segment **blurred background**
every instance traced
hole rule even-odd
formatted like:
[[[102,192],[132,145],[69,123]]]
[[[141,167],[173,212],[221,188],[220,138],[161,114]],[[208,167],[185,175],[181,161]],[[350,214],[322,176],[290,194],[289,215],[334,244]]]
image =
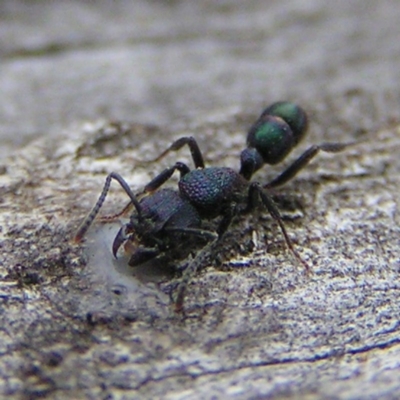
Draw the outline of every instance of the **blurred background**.
[[[258,113],[262,106],[280,99],[290,99],[311,104],[325,96],[361,90],[384,95],[391,95],[398,100],[400,69],[400,2],[393,0],[359,0],[330,2],[315,0],[245,0],[213,1],[209,0],[175,1],[150,0],[120,1],[45,1],[2,0],[0,6],[0,159],[35,138],[44,135],[55,135],[72,122],[102,118],[172,126],[179,121],[215,113],[241,110]]]

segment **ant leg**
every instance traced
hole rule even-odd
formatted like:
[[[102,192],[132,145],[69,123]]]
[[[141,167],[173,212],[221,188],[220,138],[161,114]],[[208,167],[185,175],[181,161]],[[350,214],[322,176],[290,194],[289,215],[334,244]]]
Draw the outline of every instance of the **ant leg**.
[[[164,184],[173,174],[176,170],[180,170],[181,177],[191,171],[189,169],[184,163],[178,162],[172,167],[168,168],[163,171],[158,175],[150,182],[146,185],[144,189],[139,195],[146,193],[150,193],[154,191]],[[132,204],[130,201],[120,212],[114,215],[110,216],[103,217],[100,219],[104,222],[112,221],[122,216],[131,208]]]
[[[320,145],[314,145],[309,148],[277,177],[263,187],[266,188],[270,188],[282,185],[289,181],[315,157],[320,151],[332,153],[335,153],[343,151],[346,148],[354,144],[354,143],[324,143]]]
[[[160,250],[157,248],[139,248],[131,257],[128,264],[131,266],[137,266],[152,259],[156,257],[160,254]],[[187,234],[201,237],[210,241],[218,239],[218,235],[211,231],[193,228],[164,228],[165,232],[180,233]],[[197,268],[192,272],[195,273]]]
[[[236,208],[231,206],[225,210],[224,211],[223,216],[221,220],[217,229],[218,237],[222,239],[222,237],[229,227],[235,214],[235,212]]]
[[[129,266],[134,267],[138,266],[153,259],[159,255],[160,254],[160,250],[156,248],[138,248],[132,255],[128,263]]]
[[[160,251],[157,247],[149,248],[143,247],[139,247],[132,255],[128,263],[129,265],[134,267],[142,264],[155,258],[162,253]],[[206,239],[210,241],[217,239],[218,236],[213,232],[205,230],[193,228],[165,228],[166,232],[181,233],[188,234],[198,236]],[[116,242],[117,241],[116,247],[119,247],[121,240],[128,238],[122,232],[120,241],[117,234]],[[117,253],[113,251],[115,257]]]
[[[191,137],[182,137],[173,142],[167,149],[156,158],[148,162],[156,162],[160,160],[170,152],[173,151],[177,151],[183,147],[183,146],[188,145],[190,150],[193,161],[196,168],[204,168],[204,162],[203,157],[195,138],[190,136]]]
[[[203,237],[208,238],[213,241],[208,243],[192,261],[185,270],[178,288],[175,303],[175,311],[179,313],[183,311],[184,296],[186,288],[190,280],[197,272],[200,267],[208,262],[207,257],[214,253],[214,248],[228,228],[233,218],[234,212],[234,208],[232,207],[226,211],[221,220],[217,229],[217,234],[213,232],[196,229],[191,230],[193,234],[197,234],[196,231]],[[186,227],[183,232],[187,231]]]
[[[79,242],[84,236],[94,220],[98,213],[106,198],[108,192],[110,188],[111,180],[114,179],[119,183],[129,197],[131,201],[136,209],[138,214],[138,218],[141,219],[141,207],[136,197],[133,193],[126,181],[118,174],[112,171],[107,177],[102,191],[97,201],[94,206],[90,212],[81,224],[78,229],[74,237],[74,242]]]
[[[190,263],[184,272],[178,287],[174,302],[175,308],[175,312],[180,313],[183,311],[184,298],[185,294],[186,288],[190,280],[196,273],[199,268],[200,267],[208,262],[209,262],[208,258],[212,257],[214,248],[219,241],[219,239],[217,238],[205,246]]]
[[[196,273],[200,266],[204,265],[207,262],[206,257],[210,255],[210,250],[213,245],[218,242],[219,236],[215,233],[211,231],[201,229],[193,228],[165,228],[165,231],[171,232],[184,233],[202,237],[210,241],[199,253],[191,262],[187,268],[185,269],[180,283],[177,289],[177,293],[175,303],[175,312],[182,312],[183,308],[184,298],[186,288],[190,280]]]
[[[288,235],[281,216],[279,211],[277,207],[269,194],[261,188],[260,184],[256,182],[251,183],[248,194],[248,203],[246,208],[241,212],[246,213],[250,211],[255,207],[257,197],[257,193],[261,199],[263,204],[267,209],[269,213],[272,217],[278,223],[287,245],[289,249],[296,259],[302,263],[308,273],[310,272],[310,268],[308,264],[303,260],[295,249]]]
[[[168,179],[170,179],[176,169],[180,172],[181,176],[181,177],[185,175],[190,171],[189,167],[185,164],[180,162],[177,162],[173,167],[167,168],[158,175],[150,182],[146,185],[143,191],[143,193],[150,193],[154,191],[164,184]]]

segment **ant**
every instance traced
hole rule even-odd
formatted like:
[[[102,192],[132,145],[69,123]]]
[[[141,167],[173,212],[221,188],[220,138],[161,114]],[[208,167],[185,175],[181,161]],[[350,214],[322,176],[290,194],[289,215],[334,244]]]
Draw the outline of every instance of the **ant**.
[[[201,238],[211,244],[217,244],[229,227],[233,218],[238,215],[248,214],[254,210],[259,200],[279,226],[289,250],[309,273],[309,265],[301,258],[290,240],[278,209],[271,196],[270,190],[289,181],[315,157],[319,151],[334,153],[344,150],[349,144],[335,143],[326,143],[311,146],[276,178],[264,185],[250,181],[253,174],[265,164],[276,164],[282,161],[304,136],[308,127],[308,119],[304,110],[294,103],[284,101],[273,104],[266,108],[249,130],[247,137],[247,147],[241,152],[239,172],[227,167],[206,167],[199,147],[194,137],[182,137],[172,143],[154,162],[159,160],[172,151],[176,151],[185,146],[189,147],[195,168],[191,170],[185,163],[178,162],[163,171],[147,184],[141,194],[146,196],[138,199],[124,179],[114,171],[108,175],[101,193],[93,208],[80,226],[75,236],[75,241],[79,242],[83,238],[99,211],[106,198],[112,180],[116,180],[126,192],[134,209],[127,224],[122,226],[114,239],[112,250],[115,258],[122,244],[135,249],[130,257],[128,264],[134,267],[161,256],[172,253],[182,246],[189,246],[189,237]],[[201,258],[201,253],[188,266],[178,287],[175,303],[176,312],[182,311],[185,288],[190,278],[196,271]],[[172,176],[175,171],[179,171],[180,177],[177,190],[160,187]],[[220,217],[216,232],[201,228],[202,219],[213,219]]]

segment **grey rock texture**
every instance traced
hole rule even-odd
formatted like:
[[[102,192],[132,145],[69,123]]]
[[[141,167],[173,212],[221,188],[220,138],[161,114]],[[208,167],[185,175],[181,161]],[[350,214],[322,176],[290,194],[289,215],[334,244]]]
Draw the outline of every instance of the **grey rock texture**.
[[[1,239],[0,272],[0,394],[8,398],[168,399],[347,398],[394,399],[400,397],[399,281],[400,263],[398,215],[400,161],[396,153],[400,146],[399,25],[400,5],[393,1],[353,1],[324,5],[316,1],[253,1],[245,2],[172,1],[134,2],[40,2],[4,1],[0,7],[0,134],[2,139],[0,178]],[[266,183],[311,144],[332,141],[359,143],[338,155],[321,154],[297,177],[278,192],[286,200],[280,204],[289,234],[314,273],[307,276],[287,250],[278,228],[265,211],[235,221],[217,252],[190,282],[184,315],[174,314],[169,295],[181,278],[165,276],[161,283],[142,282],[128,275],[125,266],[113,260],[110,249],[116,226],[95,222],[84,244],[72,243],[75,230],[97,198],[108,172],[120,172],[137,193],[161,169],[179,160],[192,164],[185,148],[155,164],[140,163],[158,155],[178,136],[195,135],[209,165],[224,165],[237,168],[247,129],[265,105],[282,98],[299,101],[310,114],[310,134],[282,165],[262,169],[254,179]],[[128,200],[114,184],[101,215],[111,215],[121,210]]]

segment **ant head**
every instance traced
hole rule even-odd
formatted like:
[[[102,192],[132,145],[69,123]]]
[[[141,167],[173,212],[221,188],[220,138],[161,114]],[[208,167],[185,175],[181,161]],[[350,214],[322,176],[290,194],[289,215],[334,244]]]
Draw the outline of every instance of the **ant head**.
[[[297,145],[303,137],[307,129],[308,121],[305,111],[294,103],[286,102],[277,102],[268,107],[264,110],[259,118],[250,129],[247,136],[247,148],[241,153],[241,168],[240,172],[246,179],[250,179],[253,173],[260,169],[264,163],[271,164],[276,164],[283,160],[293,147]]]

